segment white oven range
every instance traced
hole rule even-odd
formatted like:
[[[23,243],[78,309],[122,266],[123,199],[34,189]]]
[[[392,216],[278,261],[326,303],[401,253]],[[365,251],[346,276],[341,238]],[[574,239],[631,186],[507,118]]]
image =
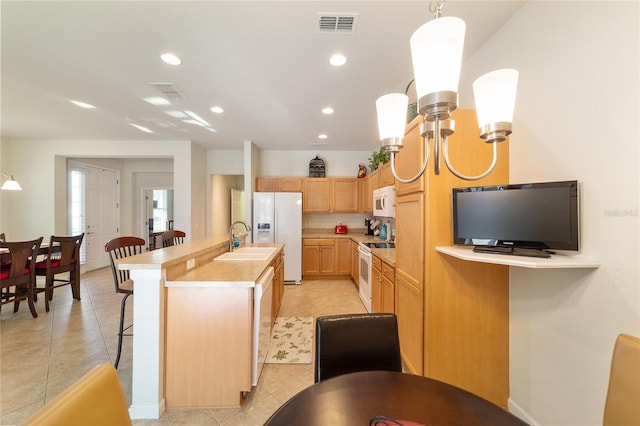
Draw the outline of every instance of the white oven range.
[[[368,312],[372,312],[372,282],[372,253],[371,248],[395,248],[395,242],[390,242],[381,241],[377,242],[359,242],[358,246],[359,256],[359,295],[367,311]]]
[[[370,247],[364,243],[360,242],[358,246],[359,256],[359,296],[368,313],[371,312],[371,296],[372,292],[371,288],[372,270],[372,255]]]

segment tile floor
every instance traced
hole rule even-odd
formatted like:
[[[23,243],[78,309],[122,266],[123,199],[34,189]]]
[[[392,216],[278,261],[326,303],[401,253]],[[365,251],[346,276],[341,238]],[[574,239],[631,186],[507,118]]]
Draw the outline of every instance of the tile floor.
[[[18,313],[14,314],[12,304],[5,305],[0,314],[0,425],[17,425],[100,362],[114,362],[117,345],[117,331],[121,296],[115,293],[110,268],[105,268],[82,275],[81,301],[72,301],[70,287],[56,289],[50,312],[46,314],[42,300],[36,304],[39,316],[33,320],[26,304],[22,304]],[[134,425],[261,425],[282,404],[295,394],[313,383],[313,364],[266,364],[257,387],[249,393],[241,409],[186,410],[167,410],[159,420],[134,420]],[[279,316],[316,316],[353,312],[365,312],[352,281],[303,281],[302,286],[287,285]],[[118,372],[128,401],[131,397],[131,338],[125,338]]]

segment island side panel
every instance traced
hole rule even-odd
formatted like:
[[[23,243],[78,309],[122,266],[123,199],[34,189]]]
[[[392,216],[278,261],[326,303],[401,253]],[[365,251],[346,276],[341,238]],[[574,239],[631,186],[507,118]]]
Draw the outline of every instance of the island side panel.
[[[253,288],[217,288],[200,287],[196,288],[167,288],[166,345],[166,408],[225,407],[239,407],[241,403],[241,392],[251,391],[251,362],[253,299]]]

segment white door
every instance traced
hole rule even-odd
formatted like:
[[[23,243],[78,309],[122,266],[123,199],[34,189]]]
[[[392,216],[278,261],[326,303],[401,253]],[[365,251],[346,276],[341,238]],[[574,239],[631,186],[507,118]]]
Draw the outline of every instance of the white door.
[[[119,235],[119,171],[111,170],[86,165],[85,195],[85,219],[86,229],[85,233],[86,255],[86,270],[88,271],[109,265],[109,259],[104,247],[107,241]]]

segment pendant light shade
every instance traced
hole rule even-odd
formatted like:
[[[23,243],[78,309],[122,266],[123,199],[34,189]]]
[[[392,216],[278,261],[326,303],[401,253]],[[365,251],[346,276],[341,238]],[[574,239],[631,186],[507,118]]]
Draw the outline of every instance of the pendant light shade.
[[[462,19],[455,17],[442,17],[428,22],[417,29],[411,37],[410,44],[417,95],[418,100],[429,94],[446,91],[458,93],[459,80],[466,25]]]
[[[2,171],[2,175],[4,175],[8,177],[8,178],[3,184],[0,188],[2,190],[21,191],[22,189],[19,183],[14,179],[12,175],[8,175],[3,172]]]
[[[518,71],[511,69],[500,69],[483,75],[474,81],[473,88],[478,122],[480,127],[499,122],[506,122],[511,123],[513,120],[513,116],[518,78]]]
[[[408,96],[400,93],[393,93],[382,96],[376,100],[376,105],[380,140],[391,138],[403,138],[404,136],[408,104]]]

